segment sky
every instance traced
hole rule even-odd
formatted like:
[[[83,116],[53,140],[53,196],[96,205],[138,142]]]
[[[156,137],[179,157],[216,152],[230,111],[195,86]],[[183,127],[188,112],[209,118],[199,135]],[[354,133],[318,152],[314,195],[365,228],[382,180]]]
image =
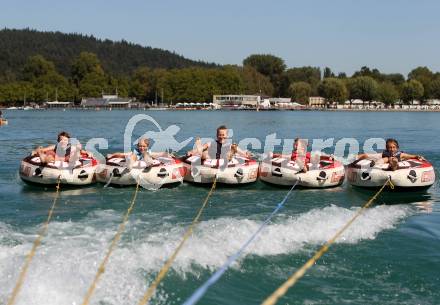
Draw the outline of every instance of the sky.
[[[218,1],[204,0],[128,0],[124,1],[106,0],[28,0],[0,1],[0,28],[29,28],[44,31],[59,31],[67,33],[80,33],[94,36],[101,39],[124,40],[142,45],[173,51],[187,58],[221,64],[242,64],[243,59],[252,54],[271,54],[282,58],[288,68],[301,66],[330,67],[335,73],[344,72],[350,75],[363,66],[379,69],[382,73],[401,73],[406,76],[414,67],[425,66],[436,72],[440,72],[440,17],[440,1],[436,0],[350,0],[305,0],[301,1],[275,0],[270,1],[254,0],[222,0]]]

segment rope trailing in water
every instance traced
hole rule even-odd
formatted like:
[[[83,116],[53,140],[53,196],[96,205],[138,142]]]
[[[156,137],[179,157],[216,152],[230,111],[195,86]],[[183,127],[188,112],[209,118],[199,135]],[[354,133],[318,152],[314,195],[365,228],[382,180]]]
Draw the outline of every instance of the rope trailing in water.
[[[266,226],[272,218],[283,206],[289,197],[294,188],[296,187],[299,182],[299,180],[298,179],[294,185],[291,188],[282,201],[278,203],[276,207],[259,228],[255,232],[241,247],[237,252],[230,256],[226,262],[202,285],[182,304],[185,305],[191,305],[195,304],[202,298],[209,288],[217,282],[225,272],[241,255],[244,251],[252,242],[257,236]]]
[[[139,191],[139,177],[138,179],[135,191],[130,205],[126,212],[122,222],[119,226],[118,230],[113,239],[109,247],[106,255],[100,265],[93,281],[89,288],[85,297],[83,301],[82,305],[86,305],[89,304],[90,299],[96,287],[96,285],[100,277],[105,271],[105,267],[112,253],[121,237],[121,235],[124,230],[129,217],[134,207],[136,200],[137,195]]]
[[[47,232],[49,223],[52,217],[60,192],[61,175],[59,175],[56,187],[56,193],[51,207],[48,213],[48,216],[38,236],[34,242],[31,250],[27,256],[26,259],[15,286],[7,305],[11,305],[15,303],[15,300],[20,290],[25,278],[28,269],[30,264],[43,237]]]
[[[262,305],[275,305],[279,298],[285,295],[288,289],[295,285],[298,280],[305,274],[307,270],[311,268],[316,261],[327,252],[329,248],[344,231],[362,214],[364,210],[368,208],[385,188],[388,184],[392,190],[395,187],[392,183],[389,177],[384,184],[375,194],[371,199],[367,201],[355,215],[329,240],[315,253],[311,259],[310,259],[287,280],[267,298],[263,301]]]
[[[162,280],[166,275],[177,255],[180,251],[184,244],[193,232],[193,229],[197,223],[200,217],[210,198],[216,187],[217,175],[216,175],[211,188],[202,205],[193,221],[184,234],[182,239],[180,243],[166,262],[159,272],[155,279],[146,292],[140,301],[138,305],[146,305],[154,293],[157,287]]]

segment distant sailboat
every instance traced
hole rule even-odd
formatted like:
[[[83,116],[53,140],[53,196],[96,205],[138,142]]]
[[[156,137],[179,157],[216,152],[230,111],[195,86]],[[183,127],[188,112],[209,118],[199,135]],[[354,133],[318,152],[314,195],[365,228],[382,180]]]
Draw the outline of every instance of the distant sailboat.
[[[30,106],[26,106],[26,94],[25,92],[23,101],[23,105],[22,109],[25,110],[27,110],[34,109]]]

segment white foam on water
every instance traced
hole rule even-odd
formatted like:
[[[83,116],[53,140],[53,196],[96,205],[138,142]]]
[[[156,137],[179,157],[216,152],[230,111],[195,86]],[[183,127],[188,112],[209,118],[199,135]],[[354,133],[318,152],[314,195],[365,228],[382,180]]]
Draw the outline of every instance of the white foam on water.
[[[266,227],[246,251],[245,255],[267,256],[294,253],[304,250],[307,246],[321,245],[329,239],[353,217],[359,208],[349,209],[333,206],[320,209],[314,209],[306,213],[293,217],[284,216]],[[174,268],[179,271],[184,272],[191,271],[191,264],[195,263],[205,268],[215,269],[221,266],[229,256],[236,252],[240,247],[261,225],[261,221],[245,219],[225,218],[201,222],[196,229],[194,235],[187,243],[176,260]],[[336,242],[354,244],[362,240],[375,238],[381,231],[393,228],[413,210],[407,206],[379,206],[367,210],[356,221]],[[145,257],[141,265],[148,269],[152,269],[159,263],[165,253],[169,255],[177,245],[183,233],[182,229],[174,228],[172,232],[162,232],[149,236],[141,246],[141,250],[151,254],[149,258]],[[161,238],[168,241],[165,245],[160,242]]]
[[[121,215],[107,210],[90,214],[90,218],[80,222],[54,222],[49,225],[49,233],[43,240],[30,266],[16,303],[25,305],[44,305],[81,304],[86,292],[94,277],[121,220]],[[98,283],[97,288],[90,304],[133,304],[137,302],[146,288],[145,274],[139,269],[137,257],[133,256],[129,247],[122,247],[116,249],[107,266],[106,271]],[[6,304],[15,284],[25,259],[25,255],[29,252],[36,235],[24,235],[1,223],[0,229],[3,239],[0,247],[0,304]],[[15,246],[10,246],[7,240],[17,241]]]
[[[81,304],[84,296],[102,260],[123,216],[111,210],[92,212],[83,220],[76,222],[54,222],[49,225],[49,234],[44,238],[30,267],[16,304],[29,305],[46,305]],[[145,222],[145,232],[139,232],[139,218],[132,217],[132,221],[127,225],[125,237],[113,254],[92,298],[91,304],[134,304],[138,302],[150,282],[180,241],[187,224],[174,225],[164,222],[162,226],[154,227]],[[321,245],[327,240],[353,216],[358,208],[350,209],[334,206],[317,209],[295,216],[281,215],[263,231],[243,256],[253,255],[266,256],[296,253],[314,245]],[[258,228],[263,221],[226,217],[213,220],[203,221],[195,228],[193,235],[184,247],[173,265],[173,269],[182,276],[189,272],[194,272],[201,267],[212,270],[220,267]],[[29,251],[36,236],[28,227],[24,233],[0,222],[0,304],[6,303],[14,286],[26,255]],[[413,211],[409,206],[379,206],[366,210],[336,243],[355,244],[363,240],[375,238],[381,231],[393,228]],[[167,303],[168,295],[161,290],[155,300],[162,305]]]

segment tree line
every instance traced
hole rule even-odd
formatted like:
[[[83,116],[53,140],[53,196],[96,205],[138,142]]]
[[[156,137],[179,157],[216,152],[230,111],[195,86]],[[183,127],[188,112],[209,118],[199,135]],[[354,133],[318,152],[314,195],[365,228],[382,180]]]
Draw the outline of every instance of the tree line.
[[[328,66],[322,70],[318,67],[298,67],[288,68],[281,58],[267,54],[253,54],[244,59],[242,65],[228,65],[222,66],[183,59],[177,63],[173,62],[178,56],[151,65],[151,54],[138,57],[131,51],[124,54],[120,49],[124,44],[98,40],[76,34],[44,33],[27,30],[2,30],[0,34],[15,43],[0,40],[0,104],[16,104],[21,105],[25,102],[41,103],[54,100],[79,102],[83,97],[98,97],[102,94],[118,94],[123,97],[133,97],[142,102],[158,101],[166,103],[189,102],[210,102],[214,94],[260,94],[264,96],[292,97],[294,101],[306,104],[310,96],[323,96],[328,103],[341,103],[347,100],[361,99],[366,102],[377,101],[392,105],[398,101],[410,104],[414,99],[424,102],[430,99],[440,99],[440,73],[436,73],[425,67],[416,67],[406,77],[399,73],[385,74],[376,69],[364,67],[349,77],[344,73],[334,74]],[[36,34],[39,38],[34,41],[38,45],[44,42],[54,45],[46,48],[52,51],[29,55],[20,65],[17,60],[30,51],[20,52],[16,49],[18,38],[14,39],[18,34],[31,39]],[[88,51],[73,52],[82,48],[67,50],[76,39]],[[125,43],[127,49],[142,47]],[[110,58],[117,58],[109,65],[106,61]],[[100,49],[95,53],[86,48],[88,43],[91,50]],[[42,50],[36,46],[35,50]]]
[[[156,48],[142,46],[138,44],[130,43],[124,40],[120,41],[103,40],[90,36],[75,33],[45,32],[27,29],[6,29],[0,30],[0,78],[6,78],[10,80],[17,78],[20,71],[30,56],[41,55],[48,60],[53,62],[58,72],[68,78],[71,72],[70,67],[73,60],[83,51],[91,52],[97,55],[104,70],[109,74],[129,76],[138,66],[147,66],[151,68],[182,68],[195,66],[202,67],[217,67],[217,64],[191,60],[172,52]]]
[[[401,74],[397,73],[388,74],[382,73],[377,69],[364,66],[350,77],[344,73],[334,74],[328,66],[322,71],[317,67],[297,67],[287,69],[285,63],[281,58],[271,55],[251,55],[243,61],[243,65],[249,65],[270,79],[276,95],[292,97],[294,101],[306,104],[310,96],[321,96],[325,98],[328,104],[339,103],[359,99],[365,102],[380,101],[389,107],[397,102],[409,104],[416,100],[423,103],[430,99],[440,99],[440,72],[435,73],[426,67],[418,67],[412,70],[406,78]]]
[[[20,105],[31,102],[41,104],[47,101],[71,101],[78,102],[85,97],[98,97],[104,94],[117,94],[122,97],[133,97],[140,102],[147,102],[156,101],[170,104],[182,101],[211,101],[214,94],[229,94],[233,93],[248,94],[253,94],[260,90],[265,93],[272,94],[273,87],[268,77],[264,76],[251,66],[226,66],[214,68],[195,67],[175,69],[155,69],[145,66],[138,67],[129,76],[110,74],[104,70],[99,59],[96,54],[88,52],[81,52],[73,61],[69,68],[70,74],[67,78],[57,70],[54,63],[39,55],[30,56],[18,74],[16,79],[11,81],[5,80],[0,81],[0,104],[6,105]]]

